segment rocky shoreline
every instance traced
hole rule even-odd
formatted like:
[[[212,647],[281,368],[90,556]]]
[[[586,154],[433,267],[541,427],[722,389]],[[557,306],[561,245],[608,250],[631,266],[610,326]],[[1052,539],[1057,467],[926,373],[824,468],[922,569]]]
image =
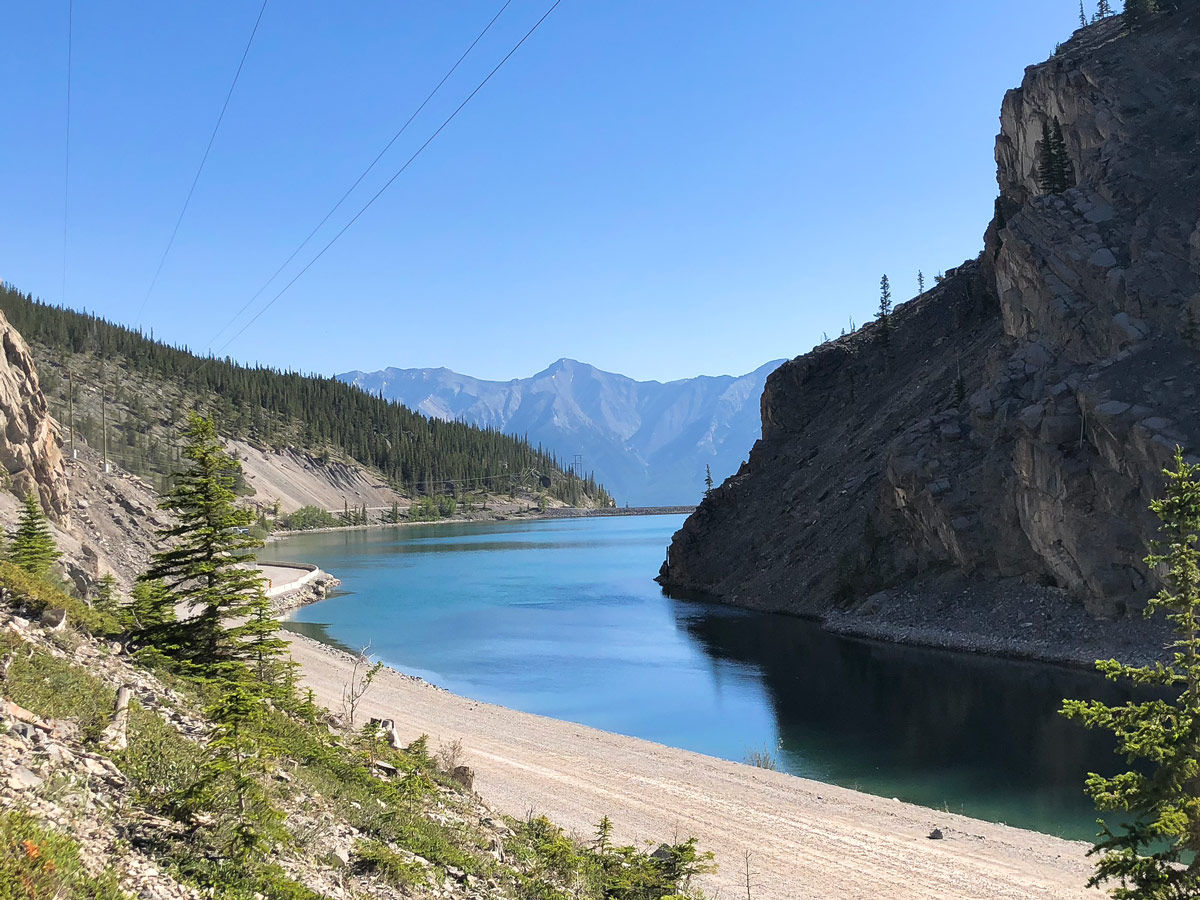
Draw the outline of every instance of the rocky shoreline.
[[[1145,666],[1166,658],[1165,647],[1170,638],[1169,629],[1161,618],[1146,619],[1137,611],[1115,619],[1097,619],[1062,589],[1028,584],[1014,578],[990,582],[939,584],[931,581],[873,594],[852,606],[827,612],[817,621],[828,631],[846,636],[1090,669],[1098,659],[1118,658],[1127,663]]]
[[[270,602],[272,612],[277,618],[293,610],[326,599],[330,591],[341,584],[341,580],[318,569],[319,574],[309,582],[298,586],[293,590],[286,591],[272,598]]]

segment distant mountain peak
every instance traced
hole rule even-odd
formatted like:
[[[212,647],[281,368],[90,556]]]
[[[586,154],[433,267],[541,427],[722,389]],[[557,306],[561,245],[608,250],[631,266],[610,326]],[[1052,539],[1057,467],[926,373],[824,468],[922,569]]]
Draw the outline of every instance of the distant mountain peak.
[[[391,367],[374,373],[355,371],[336,376],[370,393],[383,395],[436,418],[460,420],[521,435],[553,452],[569,467],[578,454],[585,472],[594,472],[619,502],[635,505],[673,505],[697,502],[702,494],[706,466],[711,467],[714,478],[722,479],[736,470],[759,435],[759,398],[766,378],[783,360],[772,361],[743,376],[700,376],[667,382],[639,381],[563,356],[534,375],[502,382],[479,379],[444,368],[403,369]]]

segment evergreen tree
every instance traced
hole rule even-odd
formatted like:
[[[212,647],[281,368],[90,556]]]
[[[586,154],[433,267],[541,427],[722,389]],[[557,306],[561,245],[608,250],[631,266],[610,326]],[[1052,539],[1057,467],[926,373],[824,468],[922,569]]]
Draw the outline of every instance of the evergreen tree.
[[[1087,19],[1084,5],[1083,0],[1080,0],[1079,11],[1081,27],[1085,27],[1088,23]]]
[[[171,626],[176,620],[173,598],[162,581],[142,578],[136,582],[131,592],[129,605],[124,610],[131,630],[152,641],[161,629]]]
[[[706,490],[705,491],[706,495],[710,494],[714,487],[714,481],[711,474],[711,467],[706,463],[706,473],[704,481]]]
[[[1049,119],[1042,121],[1042,133],[1039,158],[1038,173],[1039,189],[1044,193],[1053,193],[1056,185],[1055,176],[1055,159],[1054,140]]]
[[[229,636],[235,648],[234,656],[246,665],[252,678],[253,692],[284,699],[291,697],[295,665],[288,654],[288,642],[279,636],[279,624],[265,595],[260,590],[246,602],[244,620],[229,629]]]
[[[1052,176],[1054,183],[1054,192],[1061,193],[1074,185],[1073,173],[1060,121],[1057,117],[1053,121],[1051,133],[1053,163],[1052,168]]]
[[[886,274],[881,277],[880,288],[881,294],[877,317],[880,324],[880,338],[884,346],[885,353],[888,349],[890,340],[890,318],[892,310],[892,303],[889,279]]]
[[[918,284],[918,294],[922,296],[925,291],[925,281],[923,271],[919,270],[917,278]]]
[[[1098,4],[1097,15],[1100,18],[1111,16],[1113,14],[1109,0],[1099,0]]]
[[[1043,121],[1038,171],[1039,189],[1045,193],[1061,193],[1073,185],[1074,177],[1060,121],[1056,118]]]
[[[259,724],[262,714],[262,700],[252,694],[245,684],[233,683],[219,701],[205,711],[215,726],[207,746],[208,756],[200,783],[192,791],[202,803],[217,809],[236,808],[228,843],[228,852],[240,865],[250,865],[262,857],[274,842],[284,836],[282,814],[272,806],[262,780],[270,768],[275,749],[266,738]]]
[[[36,577],[45,578],[50,575],[53,565],[60,555],[38,498],[31,492],[26,494],[22,511],[8,548],[8,560]]]
[[[1110,893],[1119,900],[1183,900],[1200,896],[1200,548],[1200,465],[1187,464],[1177,447],[1174,471],[1166,470],[1166,496],[1150,505],[1162,522],[1161,539],[1146,561],[1151,570],[1166,566],[1164,587],[1147,608],[1147,615],[1162,609],[1174,627],[1171,663],[1137,667],[1110,660],[1097,662],[1097,668],[1111,679],[1156,686],[1175,697],[1171,700],[1158,699],[1112,707],[1098,701],[1065,700],[1063,713],[1089,727],[1113,732],[1121,755],[1137,768],[1111,778],[1091,773],[1086,787],[1100,811],[1121,813],[1122,822],[1115,830],[1101,819],[1101,833],[1091,852],[1100,856],[1089,886],[1115,881],[1121,885]]]
[[[1135,31],[1143,27],[1156,8],[1152,0],[1126,0],[1123,19],[1126,30]]]
[[[262,596],[261,578],[253,566],[255,549],[263,543],[248,532],[254,518],[252,510],[236,506],[234,488],[241,465],[225,452],[211,420],[192,415],[184,432],[186,443],[183,455],[191,464],[175,475],[175,486],[163,496],[160,507],[173,513],[178,523],[162,530],[159,535],[168,548],[155,554],[143,581],[161,580],[166,585],[168,601],[188,609],[191,615],[178,624],[179,653],[183,660],[210,674],[229,673],[229,664],[237,657],[236,639],[226,630],[225,621],[253,614]]]
[[[97,610],[108,613],[115,613],[119,605],[118,594],[118,586],[115,576],[110,572],[104,575],[98,583],[97,594],[94,606]]]

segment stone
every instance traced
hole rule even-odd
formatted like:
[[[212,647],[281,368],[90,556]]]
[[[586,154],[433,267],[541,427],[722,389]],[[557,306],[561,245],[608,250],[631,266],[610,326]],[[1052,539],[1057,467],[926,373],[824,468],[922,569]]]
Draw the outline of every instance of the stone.
[[[1116,400],[1109,400],[1097,405],[1095,408],[1096,413],[1107,418],[1113,418],[1121,415],[1131,409],[1131,404]]]
[[[1043,404],[1033,404],[1021,410],[1017,417],[1019,422],[1026,428],[1031,431],[1036,429],[1044,416],[1045,408]]]
[[[20,496],[32,491],[37,495],[48,515],[59,522],[66,522],[69,506],[69,495],[59,426],[50,415],[47,401],[42,391],[32,355],[25,341],[0,312],[0,422],[5,424],[0,431],[0,463],[7,472],[13,492]]]
[[[31,790],[41,786],[45,782],[43,778],[21,765],[15,765],[9,775],[7,784],[11,789],[18,790]]]
[[[59,608],[47,608],[42,613],[40,617],[40,623],[49,630],[54,631],[61,631],[66,627],[67,619],[67,614],[65,609]]]
[[[1130,340],[1137,341],[1142,341],[1148,336],[1149,330],[1145,323],[1142,320],[1132,317],[1126,312],[1117,313],[1113,318],[1113,322]]]
[[[1104,268],[1110,268],[1116,265],[1117,260],[1112,251],[1107,248],[1101,248],[1092,253],[1087,262],[1091,265]]]
[[[1042,420],[1040,437],[1043,442],[1052,446],[1058,446],[1073,441],[1078,441],[1081,436],[1082,417],[1078,415],[1055,415],[1046,417]]]
[[[944,836],[940,828],[934,827],[928,835],[929,840],[942,840]]]
[[[459,765],[454,768],[450,774],[451,779],[468,791],[473,790],[473,786],[475,773],[473,769],[464,765]]]

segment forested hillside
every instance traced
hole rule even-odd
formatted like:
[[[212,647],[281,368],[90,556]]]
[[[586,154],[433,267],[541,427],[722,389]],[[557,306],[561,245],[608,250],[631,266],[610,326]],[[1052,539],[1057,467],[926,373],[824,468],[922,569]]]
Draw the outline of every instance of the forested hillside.
[[[174,453],[174,429],[190,408],[212,415],[224,435],[270,446],[295,445],[316,452],[333,452],[375,469],[399,489],[414,495],[472,491],[509,492],[520,487],[541,490],[572,505],[609,505],[608,495],[591,476],[564,472],[553,455],[497,430],[435,420],[331,378],[239,364],[229,359],[204,358],[89,314],[52,306],[6,284],[0,284],[0,310],[33,347],[55,415],[68,417],[68,372],[77,430],[97,447],[106,435],[113,455],[130,470],[152,476],[171,470]]]

